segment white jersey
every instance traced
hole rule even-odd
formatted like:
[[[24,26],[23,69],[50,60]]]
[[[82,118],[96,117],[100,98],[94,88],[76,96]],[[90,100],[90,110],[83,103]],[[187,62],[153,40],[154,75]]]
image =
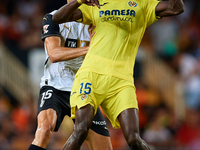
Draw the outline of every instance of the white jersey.
[[[57,24],[52,21],[52,15],[57,11],[53,11],[52,13],[46,15],[43,19],[43,23],[42,40],[43,40],[47,37],[53,36],[57,36],[61,37],[61,46],[66,47],[76,48],[78,47],[89,46],[90,36],[88,32],[88,25],[85,25],[81,23],[75,22],[70,22],[57,25]],[[52,64],[50,60],[46,49],[46,47],[44,44],[46,56],[46,60],[44,68],[44,75],[41,79],[40,87],[44,86],[45,85],[52,86],[57,89],[59,90],[66,91],[71,91],[71,90],[74,80],[75,75],[78,70],[83,62],[84,56],[79,57],[71,60],[53,63]]]

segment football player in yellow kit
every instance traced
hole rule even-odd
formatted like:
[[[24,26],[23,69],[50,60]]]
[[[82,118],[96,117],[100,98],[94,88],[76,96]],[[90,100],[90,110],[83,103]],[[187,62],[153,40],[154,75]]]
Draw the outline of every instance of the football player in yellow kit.
[[[149,148],[145,141],[140,138],[139,131],[138,107],[135,90],[133,75],[133,70],[137,51],[145,31],[147,27],[157,21],[159,18],[164,17],[178,15],[184,11],[184,5],[182,0],[171,0],[167,1],[149,0],[73,0],[72,2],[62,7],[53,15],[53,19],[56,23],[60,23],[68,21],[78,21],[83,23],[96,25],[95,32],[96,32],[91,42],[89,50],[81,67],[76,75],[72,90],[70,100],[72,118],[76,118],[74,130],[72,134],[66,143],[63,149],[72,150],[78,150],[86,137],[94,115],[95,115],[99,104],[115,129],[120,127],[129,146],[135,150],[149,150]]]

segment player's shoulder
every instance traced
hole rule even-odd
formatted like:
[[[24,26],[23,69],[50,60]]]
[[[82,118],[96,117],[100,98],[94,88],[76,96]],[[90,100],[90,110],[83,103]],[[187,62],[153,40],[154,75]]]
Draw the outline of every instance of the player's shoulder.
[[[68,29],[70,28],[70,29],[74,28],[75,29],[80,28],[78,27],[82,25],[83,24],[75,21],[70,21],[72,22],[66,22],[59,25],[62,27],[64,27]]]
[[[55,10],[51,12],[44,15],[43,20],[43,24],[56,24],[52,19],[53,15],[55,14],[57,10]],[[59,28],[61,28],[62,31],[62,27],[63,28],[65,27],[70,28],[70,26],[76,25],[72,23],[74,22],[66,22],[64,23],[58,24]]]
[[[52,22],[52,20],[53,14],[58,10],[54,10],[56,11],[53,11],[44,15],[43,20],[43,22]]]
[[[55,12],[53,12],[46,14],[43,18],[42,24],[43,28],[42,33],[42,38],[43,42],[46,37],[55,36],[60,36],[60,29],[59,24],[56,24],[52,19],[52,17]]]

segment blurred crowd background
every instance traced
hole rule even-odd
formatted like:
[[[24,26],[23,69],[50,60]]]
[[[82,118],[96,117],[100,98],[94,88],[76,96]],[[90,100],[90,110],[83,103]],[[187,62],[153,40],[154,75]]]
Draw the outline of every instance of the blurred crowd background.
[[[184,0],[185,4],[185,12],[180,15],[175,17],[163,18],[148,28],[139,49],[134,70],[134,75],[137,95],[140,111],[140,123],[141,135],[151,147],[151,150],[200,150],[200,0]],[[0,0],[0,150],[26,150],[29,146],[33,139],[36,128],[36,122],[37,102],[39,91],[39,85],[40,79],[43,73],[43,67],[45,59],[43,45],[41,39],[42,19],[45,14],[54,10],[66,3],[66,0]],[[59,133],[54,134],[47,150],[56,150],[61,149],[72,129],[72,125],[68,117],[61,126]],[[129,150],[122,134],[121,130],[113,129],[108,120],[107,121],[114,150]],[[88,150],[87,145],[84,143],[81,150]]]

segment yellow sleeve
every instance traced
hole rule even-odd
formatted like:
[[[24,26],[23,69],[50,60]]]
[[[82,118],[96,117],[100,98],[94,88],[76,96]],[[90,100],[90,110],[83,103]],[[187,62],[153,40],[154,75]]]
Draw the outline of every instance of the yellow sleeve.
[[[89,25],[92,24],[92,6],[89,6],[85,4],[83,4],[77,8],[82,12],[82,18],[75,21],[80,22],[81,22],[81,23]]]
[[[160,1],[158,0],[145,0],[146,2],[146,16],[147,26],[151,25],[152,24],[158,20],[159,18],[160,17],[156,16],[156,8],[158,4]]]

